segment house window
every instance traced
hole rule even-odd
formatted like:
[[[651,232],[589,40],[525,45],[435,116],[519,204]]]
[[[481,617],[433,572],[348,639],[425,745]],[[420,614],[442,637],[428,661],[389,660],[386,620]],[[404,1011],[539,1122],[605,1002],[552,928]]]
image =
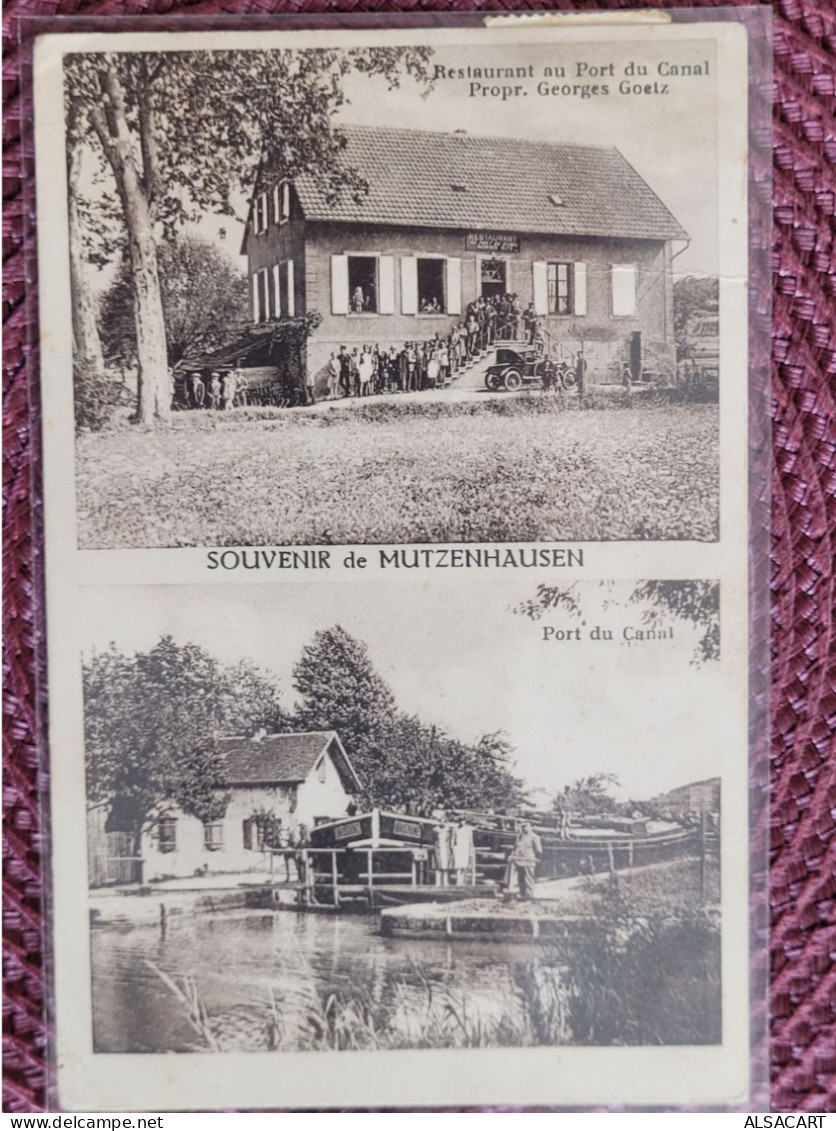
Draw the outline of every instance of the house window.
[[[348,276],[349,308],[351,314],[378,313],[377,258],[370,256],[348,256]]]
[[[548,314],[567,315],[572,313],[574,309],[573,292],[573,265],[569,263],[552,263],[548,263],[547,274]]]
[[[252,850],[254,847],[254,836],[255,822],[253,818],[248,818],[242,821],[242,830],[243,846],[245,850]]]
[[[270,272],[265,268],[254,273],[252,277],[252,293],[253,321],[257,324],[270,320],[272,305],[274,301],[273,290],[273,281],[270,277]]]
[[[176,837],[177,822],[176,818],[167,817],[158,819],[158,848],[161,853],[167,853],[174,852],[177,846]]]
[[[612,301],[612,313],[614,317],[631,317],[636,315],[637,307],[637,266],[630,264],[617,264],[612,266],[611,271]]]
[[[213,821],[211,822],[204,822],[203,826],[204,834],[204,848],[208,851],[216,851],[222,849],[224,844],[223,827],[223,821]]]
[[[326,761],[323,757],[316,768],[317,778],[320,783],[324,784],[326,780]]]
[[[445,309],[444,280],[444,260],[439,258],[417,258],[417,265],[418,309],[419,313],[443,313]]]

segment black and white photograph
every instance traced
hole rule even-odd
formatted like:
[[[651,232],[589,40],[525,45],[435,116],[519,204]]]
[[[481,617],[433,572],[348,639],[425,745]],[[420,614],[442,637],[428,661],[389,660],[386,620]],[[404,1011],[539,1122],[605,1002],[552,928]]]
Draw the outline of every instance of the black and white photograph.
[[[303,586],[264,587],[222,586],[212,591],[212,620],[195,616],[205,596],[166,586],[98,591],[84,603],[90,643],[83,661],[94,1051],[101,1053],[356,1051],[556,1046],[693,1046],[722,1044],[720,832],[723,733],[719,586],[715,581],[585,581],[554,588],[515,580],[447,601],[422,599],[416,585],[341,587]],[[632,708],[637,698],[647,702],[653,727]],[[595,709],[614,672],[605,715]],[[698,733],[686,726],[694,711],[706,720]]]
[[[346,48],[167,50],[163,36],[144,49],[68,52],[63,58],[72,357],[60,379],[73,386],[78,545],[82,550],[197,546],[532,541],[717,541],[720,509],[719,118],[717,43],[696,33],[662,41],[599,42],[587,33],[563,42],[398,44]],[[722,374],[722,382],[744,385],[741,367]]]
[[[486,19],[486,26],[48,34],[34,52],[48,647],[56,1077],[64,1109],[251,1110],[503,1105],[694,1107],[743,1103],[750,1080],[748,760],[746,39],[743,28],[711,20],[677,24],[656,14],[615,23]]]

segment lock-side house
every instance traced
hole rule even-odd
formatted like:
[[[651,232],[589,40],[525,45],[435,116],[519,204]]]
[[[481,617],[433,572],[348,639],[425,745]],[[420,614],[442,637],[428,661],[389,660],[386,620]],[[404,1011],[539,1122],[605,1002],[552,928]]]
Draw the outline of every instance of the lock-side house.
[[[123,882],[149,882],[156,878],[264,870],[267,864],[266,850],[277,841],[280,829],[296,838],[302,825],[309,829],[319,822],[342,816],[363,787],[339,738],[335,731],[271,734],[223,738],[218,743],[226,766],[225,781],[228,803],[223,818],[205,823],[180,811],[175,805],[162,805],[142,836],[141,859],[131,857],[133,838],[128,829],[121,826],[118,806],[94,808],[88,813],[88,842],[91,886]]]
[[[302,366],[322,378],[331,351],[377,342],[381,348],[447,334],[477,296],[514,293],[523,309],[532,302],[556,351],[568,359],[583,347],[592,380],[619,380],[625,360],[638,376],[641,369],[674,376],[672,257],[689,237],[669,210],[617,148],[397,129],[346,127],[345,163],[358,171],[369,187],[359,200],[346,193],[334,202],[313,173],[290,180],[259,178],[252,200],[242,250],[248,257],[253,323],[261,324],[318,310],[323,320],[308,342]]]

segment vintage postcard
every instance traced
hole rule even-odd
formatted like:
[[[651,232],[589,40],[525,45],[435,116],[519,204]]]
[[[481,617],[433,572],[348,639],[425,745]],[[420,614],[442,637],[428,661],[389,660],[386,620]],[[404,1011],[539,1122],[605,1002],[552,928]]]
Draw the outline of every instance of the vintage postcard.
[[[485,27],[43,35],[34,51],[49,642],[57,1100],[87,1110],[514,1104],[722,1107],[746,1103],[749,1078],[747,503],[747,34],[733,21],[672,22],[658,13],[643,20],[488,20]]]

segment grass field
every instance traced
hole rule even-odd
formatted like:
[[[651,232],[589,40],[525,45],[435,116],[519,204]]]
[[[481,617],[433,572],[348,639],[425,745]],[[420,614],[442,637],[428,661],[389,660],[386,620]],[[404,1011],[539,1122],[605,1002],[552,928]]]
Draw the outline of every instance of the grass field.
[[[410,401],[362,406],[354,402],[317,412],[243,409],[228,414],[178,413],[169,430],[141,431],[128,425],[79,436],[76,446],[80,548],[431,542],[664,539],[714,540],[718,535],[718,411],[713,405],[650,405],[577,409],[542,397],[505,397],[453,403]]]

